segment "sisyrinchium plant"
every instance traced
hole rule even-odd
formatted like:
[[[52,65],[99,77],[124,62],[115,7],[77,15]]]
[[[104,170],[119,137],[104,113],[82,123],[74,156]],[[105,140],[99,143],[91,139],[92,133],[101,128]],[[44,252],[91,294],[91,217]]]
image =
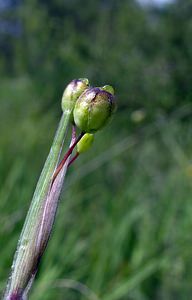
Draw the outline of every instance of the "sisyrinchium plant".
[[[101,87],[90,87],[88,79],[78,79],[70,82],[64,91],[61,104],[63,113],[48,156],[37,184],[31,203],[18,243],[16,252],[13,261],[11,272],[5,292],[4,299],[9,300],[22,300],[27,299],[29,291],[33,283],[40,262],[45,250],[50,237],[58,205],[59,199],[68,167],[75,161],[80,154],[86,151],[91,147],[94,137],[94,133],[103,128],[107,123],[111,117],[116,107],[113,88],[108,85]],[[60,163],[59,160],[67,132],[69,127],[71,127],[71,141],[67,151]],[[73,157],[71,155],[76,147],[76,152]]]

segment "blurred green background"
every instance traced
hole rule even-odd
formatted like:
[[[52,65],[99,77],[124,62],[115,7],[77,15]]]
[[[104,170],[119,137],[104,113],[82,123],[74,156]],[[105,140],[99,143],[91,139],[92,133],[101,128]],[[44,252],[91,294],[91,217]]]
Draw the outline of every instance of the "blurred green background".
[[[191,299],[192,291],[192,125],[192,113],[192,0],[176,0],[166,5],[144,5],[132,0],[88,0],[30,0],[22,1],[0,0],[0,195],[0,289],[2,293],[6,283],[17,242],[36,183],[48,152],[61,114],[60,103],[63,90],[67,83],[75,78],[88,77],[92,85],[97,86],[110,84],[115,87],[118,104],[118,110],[111,124],[96,136],[94,146],[86,155],[82,155],[69,171],[65,189],[61,201],[53,234],[31,293],[30,299],[49,300],[54,299],[81,300],[85,299],[94,300],[146,300],[150,299],[183,300]]]

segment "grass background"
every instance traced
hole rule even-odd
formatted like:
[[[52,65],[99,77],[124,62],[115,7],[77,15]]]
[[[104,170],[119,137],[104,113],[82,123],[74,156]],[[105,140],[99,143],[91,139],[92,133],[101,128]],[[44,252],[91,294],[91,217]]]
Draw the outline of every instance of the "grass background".
[[[190,299],[192,292],[192,240],[191,236],[192,222],[192,141],[191,137],[192,127],[191,117],[192,111],[190,85],[190,73],[187,68],[191,61],[190,42],[191,22],[186,24],[189,1],[185,1],[185,8],[179,0],[163,11],[158,12],[158,28],[148,24],[147,29],[142,26],[150,16],[157,16],[157,12],[144,10],[128,1],[123,1],[122,7],[117,12],[115,21],[119,45],[112,47],[108,57],[108,44],[113,45],[113,36],[109,41],[107,29],[110,22],[107,13],[98,20],[90,8],[98,1],[91,2],[85,10],[81,9],[78,20],[73,4],[64,1],[66,16],[63,20],[71,27],[71,35],[68,30],[64,45],[70,49],[63,49],[61,25],[54,20],[55,14],[60,18],[59,11],[63,5],[59,2],[54,6],[52,1],[47,2],[45,11],[43,1],[25,2],[17,14],[18,20],[22,19],[25,30],[18,38],[1,33],[1,44],[8,45],[1,54],[0,111],[0,288],[2,294],[9,274],[11,263],[18,239],[37,180],[49,150],[60,115],[60,101],[64,84],[75,77],[88,76],[93,85],[114,84],[119,108],[110,125],[97,134],[92,149],[81,157],[69,171],[64,191],[62,195],[56,222],[52,236],[29,299],[106,300],[146,300],[150,299],[183,300]],[[97,46],[92,50],[91,35],[83,35],[84,26],[92,15],[90,32],[98,29]],[[47,45],[50,37],[61,47],[54,51],[51,47],[46,54],[48,58],[42,56],[42,45]],[[181,21],[180,36],[174,25],[180,17]],[[53,21],[46,31],[43,21],[48,19]],[[159,49],[152,43],[160,38],[162,45]],[[77,19],[82,28],[74,29],[73,21]],[[14,16],[9,9],[5,17]],[[29,12],[35,13],[31,19],[27,18]],[[181,7],[186,14],[182,20]],[[179,45],[187,45],[182,52]],[[51,24],[56,24],[52,35]],[[76,1],[75,5],[81,5],[82,1]],[[49,7],[53,15],[47,15]],[[114,13],[112,1],[109,5]],[[132,13],[126,15],[128,7]],[[9,46],[13,52],[8,55]],[[131,39],[126,39],[128,31]],[[180,43],[175,42],[179,35]],[[140,48],[142,57],[137,53]]]

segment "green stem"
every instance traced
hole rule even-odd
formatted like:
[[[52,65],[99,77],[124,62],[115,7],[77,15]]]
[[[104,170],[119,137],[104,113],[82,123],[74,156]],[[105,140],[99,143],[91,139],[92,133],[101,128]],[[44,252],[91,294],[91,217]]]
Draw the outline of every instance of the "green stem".
[[[11,275],[8,283],[4,299],[11,299],[9,300],[18,299],[23,299],[22,296],[27,286],[34,276],[36,272],[37,268],[38,262],[40,258],[37,247],[37,243],[40,221],[50,187],[52,177],[57,166],[63,143],[67,131],[70,118],[70,111],[65,111],[62,116],[50,151],[41,174],[35,191],[33,197],[23,228],[18,244],[13,263]]]

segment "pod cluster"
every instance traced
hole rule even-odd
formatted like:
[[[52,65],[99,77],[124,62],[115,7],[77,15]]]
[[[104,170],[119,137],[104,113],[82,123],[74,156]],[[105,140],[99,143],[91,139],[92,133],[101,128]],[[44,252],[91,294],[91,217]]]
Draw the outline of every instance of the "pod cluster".
[[[100,87],[90,87],[88,79],[77,79],[68,84],[64,92],[62,100],[62,107],[63,111],[68,109],[71,113],[73,121],[78,128],[83,132],[92,134],[103,128],[108,122],[111,118],[115,110],[116,106],[114,94],[114,90],[111,86],[107,85]]]

